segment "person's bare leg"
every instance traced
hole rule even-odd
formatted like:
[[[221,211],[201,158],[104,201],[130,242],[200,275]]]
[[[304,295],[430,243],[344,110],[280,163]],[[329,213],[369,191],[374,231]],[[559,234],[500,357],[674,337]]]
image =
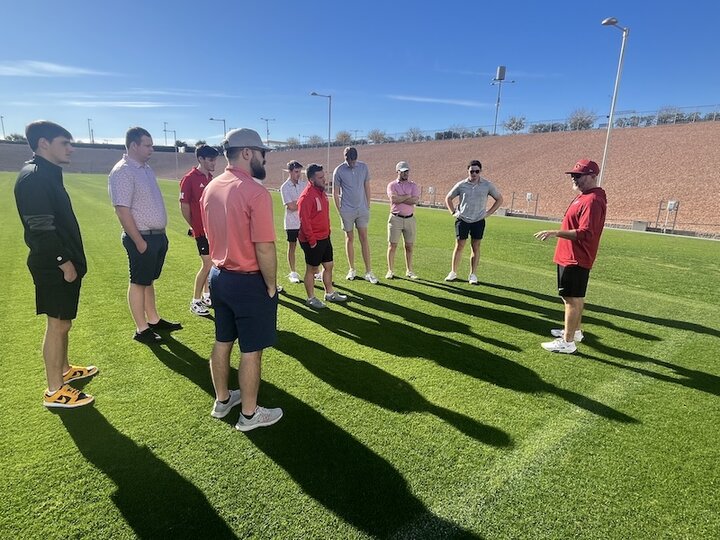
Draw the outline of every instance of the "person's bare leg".
[[[67,320],[63,320],[48,316],[47,321],[46,330],[43,343],[43,355],[48,386],[48,391],[52,393],[58,390],[63,384],[63,372],[68,370],[69,366],[67,357],[68,343],[68,335],[73,321]]]
[[[405,243],[405,256],[406,268],[407,272],[413,272],[413,244]]]
[[[148,323],[145,314],[145,292],[146,286],[130,283],[127,295],[130,311],[136,326],[136,329],[140,332],[148,328]]]
[[[202,265],[195,278],[194,287],[194,299],[200,299],[203,292],[208,292],[209,289],[208,284],[208,278],[212,265],[212,261],[209,255],[201,255]]]
[[[479,260],[480,250],[480,246],[481,240],[477,239],[471,239],[471,274],[477,274],[477,268]]]
[[[318,267],[306,264],[306,269],[304,277],[304,284],[308,298],[312,298],[315,294],[314,287],[314,274],[318,271]]]
[[[454,247],[451,270],[456,273],[459,266],[466,241],[465,239],[456,239],[455,249]]]
[[[354,262],[355,258],[354,249],[354,231],[352,230],[350,231],[345,231],[345,243],[346,253],[348,264],[350,269],[355,269]]]
[[[394,273],[394,263],[397,245],[397,243],[388,243],[387,258],[387,263],[388,271]]]
[[[367,273],[372,271],[370,251],[369,243],[368,238],[367,228],[358,228],[358,235],[361,246],[362,255],[365,267],[366,274]]]
[[[296,267],[295,263],[296,257],[296,242],[289,242],[287,252],[287,259],[289,267],[292,272],[296,272]]]
[[[238,373],[239,385],[242,397],[242,413],[247,416],[253,415],[257,407],[257,399],[260,383],[262,350],[252,352],[242,353]]]
[[[210,363],[211,376],[217,400],[224,401],[229,398],[229,394],[228,383],[230,367],[230,357],[234,342],[221,342],[215,341],[211,354]]]
[[[583,310],[584,310],[584,298],[576,297],[562,297],[565,304],[564,335],[564,341],[569,342],[574,341],[574,337],[575,331],[579,329]]]
[[[157,311],[156,304],[156,298],[155,294],[154,283],[146,287],[144,293],[144,309],[146,317],[148,322],[155,324],[159,321],[160,317]]]
[[[333,294],[334,290],[332,282],[333,268],[334,264],[333,261],[322,263],[323,269],[322,276],[324,288],[326,294]]]

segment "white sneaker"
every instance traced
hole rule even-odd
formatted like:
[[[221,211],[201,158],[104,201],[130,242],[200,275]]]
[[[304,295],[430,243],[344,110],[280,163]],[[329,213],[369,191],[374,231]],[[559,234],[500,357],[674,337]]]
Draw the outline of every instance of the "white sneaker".
[[[584,333],[580,330],[576,330],[574,334],[574,342],[582,342],[584,338]],[[564,336],[564,329],[552,329],[550,334],[554,337],[559,338]]]
[[[317,309],[321,309],[326,307],[326,305],[316,297],[312,297],[306,301],[306,305],[313,308]]]
[[[555,341],[541,343],[541,346],[546,350],[550,352],[562,353],[567,354],[571,354],[575,352],[577,348],[574,342],[567,342],[562,338],[557,338]]]
[[[288,280],[292,283],[301,283],[301,279],[298,273],[296,272],[291,272],[288,276]]]
[[[193,314],[204,317],[210,315],[208,308],[202,300],[193,300],[190,305],[190,310]]]
[[[385,276],[385,279],[393,279],[394,277],[394,273],[392,271],[388,270]]]
[[[445,281],[453,281],[457,279],[457,273],[453,271],[452,271],[446,276]]]
[[[280,284],[276,284],[276,289],[278,293],[282,292],[284,289]]]
[[[414,280],[418,279],[418,277],[415,273],[411,271],[407,271],[406,273],[406,277],[409,279]]]
[[[202,301],[205,305],[205,306],[209,308],[212,307],[212,303],[211,298],[209,294],[203,294]]]
[[[283,412],[281,408],[268,409],[263,407],[258,406],[252,418],[248,419],[241,413],[235,428],[240,431],[248,431],[259,427],[263,427],[272,425],[279,421],[283,417]]]
[[[468,280],[469,284],[473,285],[477,285],[478,283],[478,279],[476,275],[477,274],[470,274]]]
[[[372,284],[377,284],[378,280],[372,271],[368,272],[364,275],[364,279]]]
[[[347,299],[347,295],[344,295],[336,291],[332,292],[334,293],[324,295],[324,298],[326,302],[345,302]]]
[[[346,279],[349,280],[354,280],[356,277],[356,272],[355,270],[351,268],[348,272],[346,276]]]
[[[215,418],[224,418],[231,410],[235,406],[241,403],[241,393],[239,389],[237,390],[229,390],[229,399],[227,403],[223,403],[217,400],[215,400],[212,411],[211,412],[211,416]]]
[[[322,276],[322,272],[317,272],[319,273],[314,274],[314,280],[322,282],[323,278]]]

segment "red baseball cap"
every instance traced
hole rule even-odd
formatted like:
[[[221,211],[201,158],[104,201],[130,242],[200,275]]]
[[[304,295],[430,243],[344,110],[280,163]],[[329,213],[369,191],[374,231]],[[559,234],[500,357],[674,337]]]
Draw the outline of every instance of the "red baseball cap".
[[[600,171],[598,164],[596,162],[586,159],[580,159],[575,165],[571,171],[566,172],[566,174],[598,175]]]

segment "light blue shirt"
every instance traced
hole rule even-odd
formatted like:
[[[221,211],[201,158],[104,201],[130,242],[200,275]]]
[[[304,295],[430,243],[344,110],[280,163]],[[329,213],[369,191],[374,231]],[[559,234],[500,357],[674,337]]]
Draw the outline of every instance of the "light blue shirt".
[[[367,165],[363,162],[357,160],[352,168],[345,161],[336,168],[333,173],[333,180],[335,188],[340,187],[341,191],[341,197],[340,210],[369,209],[369,202],[366,197],[365,184],[370,181],[369,171]]]

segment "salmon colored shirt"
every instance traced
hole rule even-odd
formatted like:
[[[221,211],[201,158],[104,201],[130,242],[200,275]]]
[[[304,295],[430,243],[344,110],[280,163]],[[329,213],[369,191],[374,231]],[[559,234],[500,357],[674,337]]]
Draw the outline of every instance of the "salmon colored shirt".
[[[265,187],[244,171],[236,168],[228,167],[223,174],[217,177],[204,189],[200,202],[202,219],[209,245],[210,256],[214,265],[219,268],[237,272],[255,272],[259,270],[254,243],[274,242],[276,238],[274,227],[271,196]]]

